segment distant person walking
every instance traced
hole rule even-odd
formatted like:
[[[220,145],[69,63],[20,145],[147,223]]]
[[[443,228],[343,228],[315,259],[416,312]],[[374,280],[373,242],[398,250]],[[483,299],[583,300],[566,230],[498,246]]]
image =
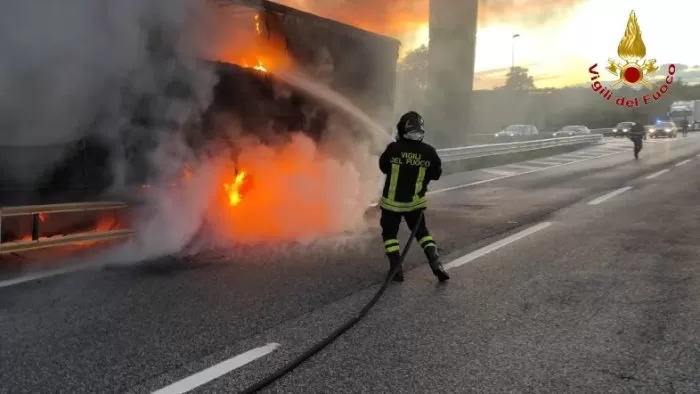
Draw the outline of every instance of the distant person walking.
[[[635,121],[629,132],[629,137],[632,141],[634,145],[634,155],[635,159],[639,159],[639,154],[643,147],[643,140],[646,133],[644,125],[640,121]]]
[[[689,123],[688,120],[684,119],[683,118],[680,122],[680,126],[682,133],[684,137],[687,137],[689,127]]]

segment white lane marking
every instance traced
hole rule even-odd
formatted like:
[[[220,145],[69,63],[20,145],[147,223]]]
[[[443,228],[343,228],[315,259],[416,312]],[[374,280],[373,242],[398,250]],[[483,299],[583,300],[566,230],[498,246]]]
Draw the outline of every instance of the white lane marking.
[[[265,356],[278,348],[281,345],[277,343],[270,343],[264,346],[250,350],[213,366],[156,391],[151,394],[183,394],[220,377],[253,361]]]
[[[608,193],[589,202],[588,205],[597,205],[605,201],[623,193],[633,188],[631,186],[627,186]]]
[[[697,154],[696,157],[700,157],[700,154]]]
[[[591,158],[596,157],[596,155],[588,154],[586,155],[569,155],[565,156],[565,157],[577,159],[584,158]]]
[[[2,281],[0,281],[0,288],[8,287],[24,283],[48,278],[56,276],[81,270],[88,267],[85,265],[78,265],[49,271],[40,272]]]
[[[630,142],[618,141],[616,141],[606,142],[605,146],[610,147],[616,147],[625,146],[629,146]]]
[[[587,152],[589,155],[594,156],[598,156],[602,154],[612,153],[610,152],[614,151],[609,149],[605,149],[603,150],[598,150]]]
[[[691,160],[692,159],[688,159],[683,161],[682,161],[676,164],[675,166],[678,167],[686,164],[690,162]]]
[[[507,171],[500,170],[494,169],[490,169],[486,168],[488,169],[483,169],[479,170],[481,171],[495,175],[510,176],[517,174],[517,172]]]
[[[627,151],[630,149],[627,149],[619,147],[602,147],[600,148],[592,149],[589,151],[585,151],[588,153],[597,154],[595,155],[601,154],[605,154],[613,152],[618,152]]]
[[[570,160],[568,159],[579,159],[583,157],[592,157],[595,155],[587,154],[567,154],[563,155],[557,156],[558,158]]]
[[[504,167],[510,167],[528,170],[536,170],[541,168],[542,167],[530,166],[515,164],[509,164]]]
[[[566,158],[562,156],[556,156],[554,157],[550,157],[545,159],[544,161],[565,162],[568,162],[572,160],[571,158]]]
[[[445,269],[450,269],[458,267],[468,263],[474,260],[497,250],[523,238],[542,230],[550,226],[553,222],[543,222],[512,235],[465,255],[445,264]]]
[[[629,143],[621,144],[613,144],[605,146],[604,149],[629,149],[631,145],[630,146],[631,142],[628,144]]]
[[[648,176],[644,179],[653,179],[667,172],[669,172],[669,169],[663,169]]]
[[[600,147],[602,148],[593,149],[586,152],[591,152],[597,154],[602,154],[612,152],[618,152],[627,151],[629,150],[628,146],[627,148],[623,147]]]
[[[563,163],[557,161],[531,160],[533,161],[529,161],[529,163],[539,164],[549,166],[557,166]]]
[[[584,159],[563,163],[547,163],[548,167],[544,167],[539,169],[519,173],[512,175],[502,176],[473,182],[435,190],[427,192],[426,195],[429,195],[466,188],[492,182],[517,176],[525,175],[565,166],[585,161],[592,160],[593,159]],[[621,153],[622,152],[614,152],[595,157],[596,158],[600,158]],[[379,205],[378,203],[374,203],[373,206]],[[528,161],[532,163],[536,163],[536,161]]]

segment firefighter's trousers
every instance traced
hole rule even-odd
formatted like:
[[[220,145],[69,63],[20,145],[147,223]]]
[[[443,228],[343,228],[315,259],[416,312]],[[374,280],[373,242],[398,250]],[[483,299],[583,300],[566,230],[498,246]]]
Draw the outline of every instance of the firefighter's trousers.
[[[385,250],[390,260],[396,258],[400,253],[400,246],[398,238],[399,227],[403,218],[405,219],[409,229],[413,230],[418,225],[415,234],[416,239],[430,261],[437,259],[437,245],[428,230],[425,217],[418,223],[421,214],[425,208],[407,212],[394,212],[382,208],[380,223],[382,230],[382,236],[384,243]]]

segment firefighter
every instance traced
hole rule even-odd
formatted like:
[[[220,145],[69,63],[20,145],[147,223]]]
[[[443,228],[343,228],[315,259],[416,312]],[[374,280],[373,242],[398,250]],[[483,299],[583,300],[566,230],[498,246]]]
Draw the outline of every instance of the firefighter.
[[[640,122],[636,121],[632,127],[630,128],[629,135],[630,140],[632,140],[634,144],[634,155],[635,159],[639,159],[639,154],[642,149],[643,145],[643,139],[646,133],[644,125]]]
[[[441,283],[450,279],[440,260],[436,243],[427,228],[425,218],[421,216],[427,206],[426,191],[430,181],[439,179],[442,173],[441,161],[435,149],[429,144],[422,142],[424,136],[423,119],[417,112],[412,111],[403,115],[398,122],[396,141],[390,143],[380,157],[379,166],[382,173],[387,174],[380,202],[382,235],[391,270],[399,267],[393,281],[402,282],[404,278],[401,266],[398,235],[399,227],[403,217],[411,230],[416,229],[415,235],[427,258],[432,271]]]

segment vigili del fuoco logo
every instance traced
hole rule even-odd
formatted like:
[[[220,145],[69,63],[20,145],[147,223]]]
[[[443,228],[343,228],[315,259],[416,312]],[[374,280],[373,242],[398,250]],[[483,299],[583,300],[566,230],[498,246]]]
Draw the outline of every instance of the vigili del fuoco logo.
[[[631,10],[624,35],[619,44],[617,51],[620,60],[609,59],[606,71],[619,78],[607,87],[599,81],[600,74],[597,70],[598,64],[593,64],[588,70],[591,75],[591,88],[607,101],[613,101],[620,106],[635,107],[662,99],[672,83],[676,68],[673,64],[669,65],[667,75],[662,85],[652,93],[634,97],[629,97],[613,95],[612,91],[623,84],[632,87],[640,84],[649,90],[655,90],[648,78],[654,74],[659,68],[655,59],[646,59],[646,49],[637,20],[635,12]]]

